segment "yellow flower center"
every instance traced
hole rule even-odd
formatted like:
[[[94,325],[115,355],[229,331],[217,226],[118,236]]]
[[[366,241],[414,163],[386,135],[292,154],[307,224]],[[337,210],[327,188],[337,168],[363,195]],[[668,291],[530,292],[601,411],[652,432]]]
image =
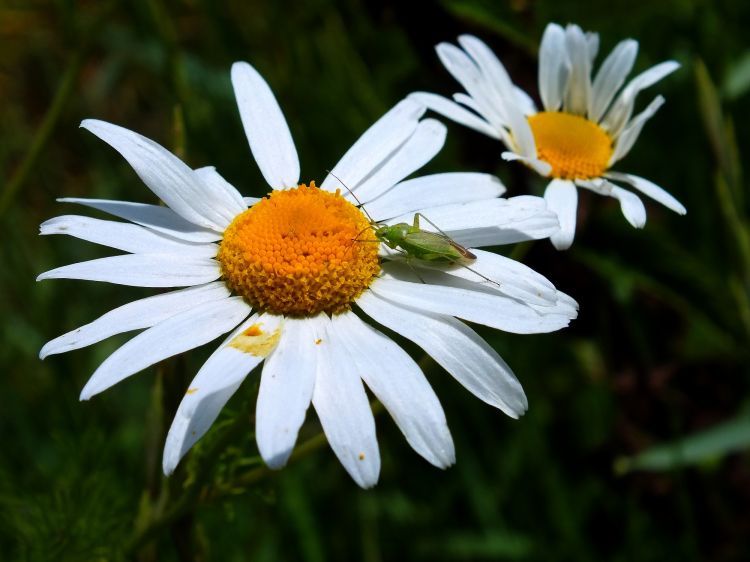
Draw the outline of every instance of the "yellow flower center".
[[[612,138],[597,124],[583,117],[561,112],[541,112],[527,118],[536,144],[537,158],[549,163],[552,167],[551,176],[563,179],[588,179],[601,176],[607,169],[613,150]]]
[[[323,312],[334,314],[348,310],[351,302],[365,290],[379,270],[378,244],[369,222],[359,210],[338,193],[331,193],[318,189],[312,181],[310,186],[304,185],[289,190],[275,191],[235,218],[225,231],[217,256],[225,282],[235,292],[242,296],[255,308],[276,314],[307,316]]]

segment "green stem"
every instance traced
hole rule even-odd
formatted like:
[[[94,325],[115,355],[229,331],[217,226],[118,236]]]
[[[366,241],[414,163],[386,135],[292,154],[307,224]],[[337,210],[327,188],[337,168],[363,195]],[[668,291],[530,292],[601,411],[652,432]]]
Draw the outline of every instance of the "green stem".
[[[201,505],[215,501],[234,494],[233,490],[256,483],[276,472],[264,466],[257,467],[236,478],[229,486],[223,486],[221,490],[211,492],[204,490],[203,485],[214,465],[214,461],[227,445],[233,441],[238,430],[246,427],[246,418],[239,415],[221,437],[215,441],[210,449],[203,454],[201,463],[192,482],[175,503],[156,518],[152,518],[144,527],[136,531],[136,534],[125,547],[125,554],[132,555],[155,538],[158,533],[197,509]],[[296,447],[289,460],[292,463],[309,455],[321,448],[328,442],[325,435],[320,433]],[[378,402],[372,402],[371,407],[375,416],[385,408]]]
[[[107,2],[93,22],[84,30],[82,39],[69,62],[57,88],[53,99],[33,139],[30,147],[17,169],[6,184],[0,196],[0,217],[5,213],[16,195],[27,180],[30,173],[48,142],[63,111],[73,92],[77,77],[81,69],[84,58],[89,49],[94,32],[100,31],[102,23],[113,9],[115,2]]]
[[[44,117],[41,125],[37,131],[27,153],[11,178],[0,196],[0,216],[3,215],[27,179],[30,172],[34,167],[42,151],[48,142],[64,108],[69,100],[84,58],[85,46],[80,46],[69,61],[51,104]]]
[[[201,461],[198,465],[193,479],[177,501],[167,509],[158,511],[157,515],[152,515],[135,533],[131,540],[126,545],[124,550],[126,554],[133,554],[155,537],[157,533],[185,515],[194,511],[203,486],[218,455],[233,441],[239,433],[247,427],[247,418],[239,414],[233,422],[202,456]]]

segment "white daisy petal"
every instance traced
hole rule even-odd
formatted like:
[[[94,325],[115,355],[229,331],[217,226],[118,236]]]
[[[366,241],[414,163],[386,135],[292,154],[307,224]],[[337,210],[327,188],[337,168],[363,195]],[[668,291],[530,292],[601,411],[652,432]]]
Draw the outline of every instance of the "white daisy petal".
[[[652,67],[633,78],[621,92],[605,116],[602,122],[602,127],[609,133],[612,138],[617,138],[621,132],[627,125],[633,110],[636,97],[640,91],[654,84],[681,66],[675,61],[666,61]]]
[[[434,313],[453,316],[509,332],[521,334],[552,332],[569,325],[570,318],[557,314],[542,315],[525,305],[513,299],[499,295],[459,288],[407,282],[393,279],[379,278],[369,287],[374,293],[393,302]]]
[[[230,292],[223,282],[215,282],[161,294],[131,302],[110,311],[92,322],[60,336],[45,344],[39,354],[41,359],[53,354],[62,353],[88,346],[120,333],[151,327],[183,311],[202,303],[221,300],[230,297]]]
[[[270,87],[260,74],[247,62],[234,62],[231,71],[231,79],[242,123],[253,155],[262,174],[269,186],[276,189],[293,187],[298,184],[300,173],[299,158],[287,122]]]
[[[560,291],[556,291],[556,302],[551,307],[547,304],[541,305],[534,303],[528,303],[529,306],[541,314],[556,314],[565,316],[571,319],[576,319],[578,316],[579,305],[572,297]]]
[[[336,339],[344,343],[360,376],[390,414],[412,448],[429,462],[437,467],[445,468],[455,463],[455,451],[444,413],[438,399],[419,367],[409,355],[390,339],[366,324],[350,311],[333,317],[330,329],[336,334]]]
[[[173,254],[128,254],[91,260],[57,268],[41,274],[37,277],[37,281],[57,278],[99,281],[125,285],[145,287],[176,287],[197,285],[210,282],[219,278],[221,274],[218,262],[210,258],[184,257]]]
[[[458,277],[472,282],[489,291],[497,291],[525,303],[543,306],[552,306],[557,301],[557,292],[553,284],[543,276],[521,263],[511,259],[494,253],[472,248],[471,251],[477,259],[466,267],[458,265],[446,270],[445,268],[431,272],[437,276],[425,278],[426,273],[420,273],[424,280],[442,284],[438,276],[448,277]]]
[[[591,64],[593,65],[593,63],[598,53],[599,47],[600,42],[598,33],[592,32],[585,32],[586,40],[587,50]]]
[[[547,298],[542,298],[538,295],[534,296],[528,292],[529,287],[519,287],[520,283],[511,275],[501,273],[498,263],[488,263],[485,259],[485,263],[480,265],[485,271],[499,278],[508,277],[515,285],[498,283],[495,278],[485,275],[490,280],[480,278],[466,267],[457,266],[447,271],[441,271],[436,268],[418,264],[419,270],[419,277],[415,279],[416,275],[407,269],[414,269],[413,265],[408,265],[403,262],[390,262],[385,265],[381,274],[382,278],[454,288],[474,292],[479,292],[491,295],[500,294],[510,296],[518,303],[528,306],[541,315],[562,315],[570,319],[575,319],[578,314],[578,307],[576,302],[559,291],[554,290],[547,293]]]
[[[508,199],[493,199],[421,209],[418,211],[459,244],[469,247],[504,244],[526,240],[546,238],[559,229],[558,217],[548,209],[542,197],[519,196]],[[392,225],[402,222],[413,223],[414,213],[407,213],[384,222]],[[420,221],[420,228],[437,233],[437,229],[426,221]]]
[[[565,46],[565,33],[562,27],[551,22],[545,29],[540,45],[538,74],[539,92],[543,107],[547,111],[557,111],[561,107],[569,70],[569,63]]]
[[[520,161],[527,165],[541,175],[546,177],[551,173],[552,167],[549,163],[535,158],[527,157],[510,151],[506,151],[501,154],[502,159],[508,161]]]
[[[203,243],[216,241],[221,239],[222,235],[216,231],[199,227],[181,217],[171,209],[165,206],[110,200],[75,198],[59,198],[57,202],[68,203],[74,203],[84,205],[130,221],[166,235],[190,242]]]
[[[354,144],[344,155],[321,184],[321,188],[330,191],[342,190],[341,181],[352,190],[406,141],[414,132],[418,125],[419,120],[426,110],[424,105],[408,98],[401,101],[373,124]]]
[[[415,92],[410,94],[407,98],[416,100],[431,110],[462,125],[469,127],[492,138],[500,139],[501,136],[497,129],[480,117],[457,104],[446,98],[435,94],[423,92]]]
[[[226,216],[231,208],[231,201],[224,194],[208,190],[200,178],[184,163],[176,156],[157,143],[139,134],[119,126],[99,120],[87,119],[81,123],[81,127],[85,128],[109,144],[125,158],[145,184],[174,211],[188,221],[196,225],[221,232],[227,224]]]
[[[610,166],[626,156],[636,141],[645,123],[652,117],[666,100],[661,96],[657,96],[649,105],[646,109],[633,118],[615,141],[615,148],[609,162]]]
[[[465,93],[460,92],[452,94],[453,101],[459,104],[464,106],[478,114],[481,114],[481,111],[475,100],[472,97]],[[424,94],[428,96],[434,94]]]
[[[590,181],[577,180],[576,184],[599,194],[617,199],[620,203],[621,209],[625,217],[631,225],[637,228],[641,228],[645,225],[646,219],[646,210],[640,198],[631,192],[623,189],[608,181],[602,178],[598,178]]]
[[[257,203],[261,200],[261,198],[251,197],[243,197],[243,201],[247,208],[251,207]]]
[[[650,181],[644,178],[630,174],[612,172],[608,172],[606,177],[628,183],[643,193],[675,212],[681,215],[686,215],[686,208],[675,198],[662,188]]]
[[[396,152],[366,179],[354,189],[354,193],[361,202],[367,202],[379,196],[400,181],[429,162],[440,150],[444,144],[447,131],[445,125],[434,119],[423,119],[419,124],[414,132],[403,145],[398,148]]]
[[[595,178],[591,180],[576,180],[575,182],[577,186],[585,188],[598,194],[603,196],[612,197],[612,189],[615,185],[602,178]]]
[[[332,449],[346,470],[361,488],[370,488],[377,483],[380,467],[380,457],[376,436],[374,418],[361,380],[343,343],[336,339],[338,334],[326,327],[325,333],[321,334],[319,346],[321,350],[312,401],[327,439]]]
[[[638,43],[630,38],[619,43],[602,64],[593,82],[591,97],[589,101],[588,119],[596,123],[601,119],[617,92],[623,84],[627,76],[632,69],[638,50]]]
[[[180,254],[193,257],[214,257],[219,247],[214,244],[193,244],[170,238],[138,225],[97,219],[85,216],[71,215],[66,215],[53,218],[40,225],[40,235],[63,234],[113,248],[132,253],[167,253]]]
[[[356,301],[362,310],[378,322],[417,344],[459,382],[478,398],[500,409],[515,419],[527,410],[527,399],[520,384],[509,367],[491,347],[469,327],[452,317],[428,312],[407,306],[397,305],[370,292],[366,292]]]
[[[636,228],[644,228],[646,221],[646,211],[643,203],[638,196],[631,192],[616,186],[612,186],[612,196],[619,200],[622,212],[629,223]]]
[[[221,197],[227,202],[227,213],[226,217],[230,222],[234,219],[236,215],[245,211],[247,207],[240,192],[221,176],[216,170],[215,166],[207,166],[193,170],[198,176],[203,181],[207,188],[215,193],[221,193]]]
[[[93,374],[81,392],[80,400],[86,400],[147,367],[167,358],[202,345],[231,330],[250,314],[250,308],[241,297],[231,297],[223,300],[204,303],[182,312],[150,328],[134,337],[109,356]]]
[[[514,88],[516,103],[523,115],[527,117],[538,112],[536,105],[533,100],[525,91],[515,85]]]
[[[502,105],[503,100],[499,99],[497,91],[481,73],[475,62],[463,51],[454,45],[446,43],[442,43],[435,46],[438,56],[445,67],[463,87],[474,100],[481,116],[485,119],[496,129],[506,126],[507,122]]]
[[[565,44],[570,65],[570,72],[567,83],[566,92],[564,99],[563,107],[566,112],[584,116],[587,110],[591,93],[591,59],[587,39],[580,27],[571,24],[566,27],[565,34]]]
[[[470,96],[464,93],[454,93],[453,98],[456,103],[463,105],[475,112],[481,115],[481,110],[474,99]],[[493,137],[498,138],[508,147],[513,147],[514,143],[509,131],[503,126],[496,128],[488,124],[488,125],[494,132]],[[514,88],[516,92],[516,96],[519,100],[519,104],[524,100],[520,100],[521,92],[520,88]],[[529,102],[533,105],[533,101],[527,96]],[[523,107],[524,114],[528,107]],[[433,94],[425,94],[429,96]]]
[[[376,221],[415,211],[423,207],[426,200],[435,206],[489,199],[502,195],[506,189],[498,178],[489,174],[455,172],[457,173],[443,173],[424,176],[401,182],[380,197],[366,204],[366,209]]]
[[[557,250],[563,250],[568,249],[572,244],[575,235],[577,208],[577,190],[575,185],[572,181],[554,179],[550,182],[545,191],[544,198],[550,210],[555,212],[558,217],[560,225],[560,230],[556,233],[550,236],[550,240]]]
[[[216,350],[203,365],[188,387],[187,391],[178,408],[166,439],[163,456],[163,471],[167,475],[172,473],[181,459],[194,444],[206,433],[228,401],[236,391],[247,376],[264,358],[263,354],[249,353],[232,344],[236,337],[253,325],[262,324],[265,329],[271,331],[278,329],[281,317],[270,315],[261,315],[255,314],[240,325]]]
[[[494,88],[500,99],[502,106],[503,116],[511,131],[514,140],[520,152],[526,156],[535,157],[536,153],[534,138],[524,113],[518,104],[518,97],[515,89],[503,65],[488,46],[476,37],[469,35],[463,35],[458,38],[460,44],[473,59],[488,82],[490,88]]]
[[[284,467],[296,443],[298,432],[304,421],[306,413],[311,401],[320,352],[320,347],[316,342],[320,338],[321,324],[324,331],[325,322],[319,318],[285,319],[282,339],[274,351],[269,355],[263,368],[256,409],[256,439],[260,454],[269,467],[275,469]]]

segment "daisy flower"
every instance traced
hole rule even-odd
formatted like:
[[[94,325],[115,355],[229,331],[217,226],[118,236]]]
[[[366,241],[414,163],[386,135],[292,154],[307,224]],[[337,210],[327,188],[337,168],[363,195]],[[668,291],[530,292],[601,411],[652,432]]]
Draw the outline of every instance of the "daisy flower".
[[[470,271],[462,266],[422,268],[418,263],[384,259],[369,219],[340,190],[343,180],[377,220],[397,224],[422,211],[460,243],[472,246],[546,237],[559,226],[540,197],[498,198],[505,188],[491,175],[472,173],[437,174],[401,181],[432,158],[443,145],[446,127],[432,119],[420,120],[426,108],[406,99],[382,117],[348,151],[320,186],[299,184],[299,161],[288,125],[267,83],[249,64],[235,62],[231,76],[239,110],[252,153],[271,191],[262,199],[245,199],[211,167],[193,170],[159,144],[125,128],[93,119],[81,124],[120,153],[165,206],[106,200],[63,198],[129,221],[119,222],[74,215],[57,217],[42,224],[41,234],[66,234],[128,253],[70,265],[44,272],[38,279],[63,278],[100,281],[134,286],[182,288],[128,303],[44,345],[41,357],[87,346],[118,333],[144,329],[109,356],[92,375],[80,394],[83,401],[149,366],[230,333],[207,360],[188,387],[169,431],[163,455],[163,472],[171,474],[182,457],[207,430],[250,371],[263,362],[257,405],[255,434],[260,455],[272,469],[285,465],[311,403],[332,449],[356,483],[365,488],[377,482],[380,463],[375,424],[363,382],[383,404],[416,452],[438,468],[454,463],[454,447],[440,403],[415,361],[383,333],[362,320],[363,315],[417,343],[475,396],[517,418],[528,406],[520,383],[499,355],[459,318],[515,333],[541,333],[560,329],[576,316],[576,303],[535,271],[502,256],[478,250]]]
[[[530,97],[512,83],[503,65],[485,43],[470,35],[461,36],[458,41],[463,50],[446,42],[437,45],[436,50],[444,66],[465,89],[467,93],[456,93],[453,101],[434,94],[419,92],[410,96],[446,117],[503,142],[508,150],[501,155],[505,160],[519,160],[543,176],[551,178],[544,195],[550,208],[559,215],[561,229],[550,238],[557,249],[566,249],[572,244],[575,232],[577,204],[577,186],[617,199],[628,222],[639,229],[645,225],[646,215],[644,205],[638,196],[612,182],[625,183],[681,215],[686,213],[685,207],[659,186],[639,176],[611,171],[611,167],[628,154],[645,124],[665,101],[659,95],[640,113],[633,116],[635,100],[638,93],[677,69],[679,65],[674,61],[666,61],[643,71],[622,88],[635,60],[639,44],[631,38],[620,42],[604,61],[592,81],[592,66],[598,50],[598,34],[584,33],[577,25],[569,25],[564,29],[556,24],[548,24],[542,39],[539,58],[539,91],[544,111],[539,111]]]

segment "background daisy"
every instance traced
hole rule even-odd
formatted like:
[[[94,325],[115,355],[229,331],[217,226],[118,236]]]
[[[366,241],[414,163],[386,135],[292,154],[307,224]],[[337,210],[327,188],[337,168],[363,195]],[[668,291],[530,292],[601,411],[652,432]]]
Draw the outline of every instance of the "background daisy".
[[[598,34],[584,32],[573,23],[564,29],[556,24],[549,24],[544,33],[539,52],[539,89],[543,110],[538,111],[532,99],[512,82],[504,67],[487,45],[477,38],[469,35],[459,37],[460,48],[447,43],[439,44],[436,49],[442,63],[467,92],[455,94],[452,101],[433,94],[420,92],[410,95],[442,115],[503,142],[509,150],[502,154],[504,159],[521,161],[541,175],[552,178],[543,195],[550,207],[559,214],[561,229],[550,238],[557,249],[567,249],[572,244],[575,232],[577,203],[577,186],[617,199],[627,221],[639,229],[645,225],[646,211],[639,197],[610,181],[624,182],[681,215],[686,213],[684,206],[668,193],[647,179],[635,175],[609,171],[611,167],[629,153],[645,124],[665,101],[659,95],[640,113],[633,115],[637,94],[677,69],[679,65],[674,61],[663,62],[639,74],[623,87],[636,59],[639,44],[631,39],[620,42],[604,61],[593,79],[592,70],[599,46]]]

